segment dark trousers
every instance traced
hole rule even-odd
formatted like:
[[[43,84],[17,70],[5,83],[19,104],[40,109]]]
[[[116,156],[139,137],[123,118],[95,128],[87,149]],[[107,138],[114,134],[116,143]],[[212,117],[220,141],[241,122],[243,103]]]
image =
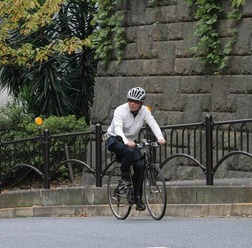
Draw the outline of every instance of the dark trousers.
[[[121,166],[122,176],[129,175],[130,169],[130,167],[132,164],[134,173],[132,178],[134,189],[134,193],[135,197],[137,196],[141,196],[142,198],[142,191],[144,175],[144,160],[140,150],[138,149],[127,147],[119,138],[111,136],[107,141],[107,146],[108,150],[115,153],[117,161],[121,163]]]

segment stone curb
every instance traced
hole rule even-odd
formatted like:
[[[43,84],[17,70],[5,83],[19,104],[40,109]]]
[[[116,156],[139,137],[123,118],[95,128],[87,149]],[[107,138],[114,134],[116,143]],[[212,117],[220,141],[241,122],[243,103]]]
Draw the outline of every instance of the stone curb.
[[[78,188],[61,188],[46,190],[47,189],[31,190],[25,190],[5,192],[0,194],[0,209],[7,208],[29,207],[36,206],[44,206],[79,205],[105,205],[108,203],[107,196],[107,187],[80,187]],[[215,204],[238,203],[252,203],[252,186],[167,186],[167,204]]]
[[[68,217],[79,216],[77,217],[100,216],[112,216],[112,213],[108,205],[72,205],[68,206],[51,206],[47,207],[43,206],[21,207],[17,208],[10,208],[0,209],[0,218],[6,218],[29,217],[58,217],[63,216]],[[252,203],[231,203],[229,204],[168,204],[167,207],[165,216],[182,217],[252,217]],[[144,216],[150,216],[147,210],[142,212],[138,211],[133,207],[130,214],[131,217]]]

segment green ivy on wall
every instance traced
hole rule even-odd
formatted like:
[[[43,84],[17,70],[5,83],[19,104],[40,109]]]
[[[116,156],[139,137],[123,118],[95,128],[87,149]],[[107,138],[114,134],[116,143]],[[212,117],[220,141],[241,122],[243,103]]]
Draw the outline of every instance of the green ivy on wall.
[[[127,0],[91,0],[97,4],[98,11],[94,16],[93,23],[97,23],[100,28],[96,30],[95,36],[94,41],[95,39],[94,47],[96,51],[96,58],[102,62],[106,63],[110,58],[112,51],[115,50],[116,58],[121,61],[123,54],[123,47],[126,43],[124,36],[125,29],[123,28],[122,23],[125,15],[124,10],[117,9],[119,2],[124,2]]]
[[[198,38],[196,46],[191,49],[195,54],[207,64],[213,65],[217,66],[217,73],[222,72],[227,65],[228,60],[230,54],[237,39],[237,28],[233,28],[228,30],[228,34],[229,38],[227,42],[223,45],[218,28],[219,18],[223,11],[223,9],[221,1],[211,0],[186,0],[190,5],[196,7],[194,18],[197,20],[195,34]],[[242,17],[241,8],[245,3],[246,0],[230,0],[231,5],[231,9],[227,16],[228,19],[233,21],[237,23]]]
[[[120,61],[123,57],[123,49],[126,44],[125,35],[125,29],[123,26],[123,21],[125,17],[125,10],[122,6],[126,4],[128,0],[90,0],[96,5],[98,10],[96,14],[94,14],[93,24],[96,23],[101,27],[96,30],[95,34],[93,47],[95,48],[96,54],[96,59],[100,60],[101,62],[106,63],[110,60],[113,51],[116,57]],[[159,0],[145,0],[153,6],[157,6]]]
[[[231,52],[236,41],[237,35],[237,28],[233,28],[228,31],[229,39],[223,46],[218,28],[219,19],[223,11],[222,3],[218,0],[185,0],[190,6],[195,7],[196,10],[193,16],[196,20],[196,27],[195,34],[198,38],[197,44],[191,49],[195,55],[201,59],[207,64],[218,66],[217,72],[221,72],[227,65],[228,59]],[[98,23],[100,27],[96,32],[95,37],[95,42],[94,46],[96,50],[96,58],[105,63],[109,61],[113,50],[117,59],[121,60],[123,56],[123,48],[126,43],[124,35],[125,31],[123,24],[123,20],[125,16],[125,10],[117,6],[125,4],[129,0],[90,0],[97,4],[98,10],[94,17],[94,22]],[[237,23],[242,18],[241,7],[244,6],[246,0],[230,0],[231,9],[228,14],[227,18]],[[159,6],[159,0],[145,0],[153,6]]]

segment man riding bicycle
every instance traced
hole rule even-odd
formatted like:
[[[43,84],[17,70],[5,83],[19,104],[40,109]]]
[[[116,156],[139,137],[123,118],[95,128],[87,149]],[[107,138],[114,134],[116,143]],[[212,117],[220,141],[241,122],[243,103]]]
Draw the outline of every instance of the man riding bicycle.
[[[157,139],[158,143],[162,145],[166,143],[159,126],[147,107],[143,105],[144,100],[146,96],[145,90],[140,87],[136,87],[129,90],[127,96],[128,102],[119,106],[115,109],[113,119],[107,131],[109,137],[107,140],[107,146],[108,150],[116,154],[117,161],[121,163],[122,181],[126,185],[130,184],[130,166],[133,165],[134,174],[132,179],[134,190],[134,201],[136,204],[136,210],[145,211],[145,205],[142,200],[142,193],[144,174],[144,161],[140,149],[135,149],[135,141],[144,123],[147,123],[153,132]]]

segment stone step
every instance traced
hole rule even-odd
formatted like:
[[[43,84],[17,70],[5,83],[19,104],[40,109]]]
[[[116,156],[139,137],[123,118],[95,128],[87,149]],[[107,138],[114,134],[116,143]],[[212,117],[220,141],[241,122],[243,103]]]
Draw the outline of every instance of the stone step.
[[[105,185],[104,187],[90,187],[68,188],[58,188],[47,190],[43,189],[39,190],[30,190],[6,191],[0,194],[0,217],[21,217],[44,216],[81,216],[104,215],[111,215],[107,199],[107,189]],[[182,216],[187,217],[194,216],[252,216],[252,187],[243,185],[225,186],[221,185],[215,186],[167,185],[167,208],[166,215],[173,216]],[[141,212],[135,211],[133,206],[132,215],[148,215],[147,211]]]
[[[94,205],[107,204],[107,188],[105,187],[89,187],[67,188],[57,188],[48,190],[44,189],[36,190],[31,190],[7,191],[0,194],[0,208],[23,207],[30,207],[36,205],[46,206],[69,205]],[[252,186],[167,186],[167,204],[209,204],[238,203],[243,202],[248,203],[252,203]]]

